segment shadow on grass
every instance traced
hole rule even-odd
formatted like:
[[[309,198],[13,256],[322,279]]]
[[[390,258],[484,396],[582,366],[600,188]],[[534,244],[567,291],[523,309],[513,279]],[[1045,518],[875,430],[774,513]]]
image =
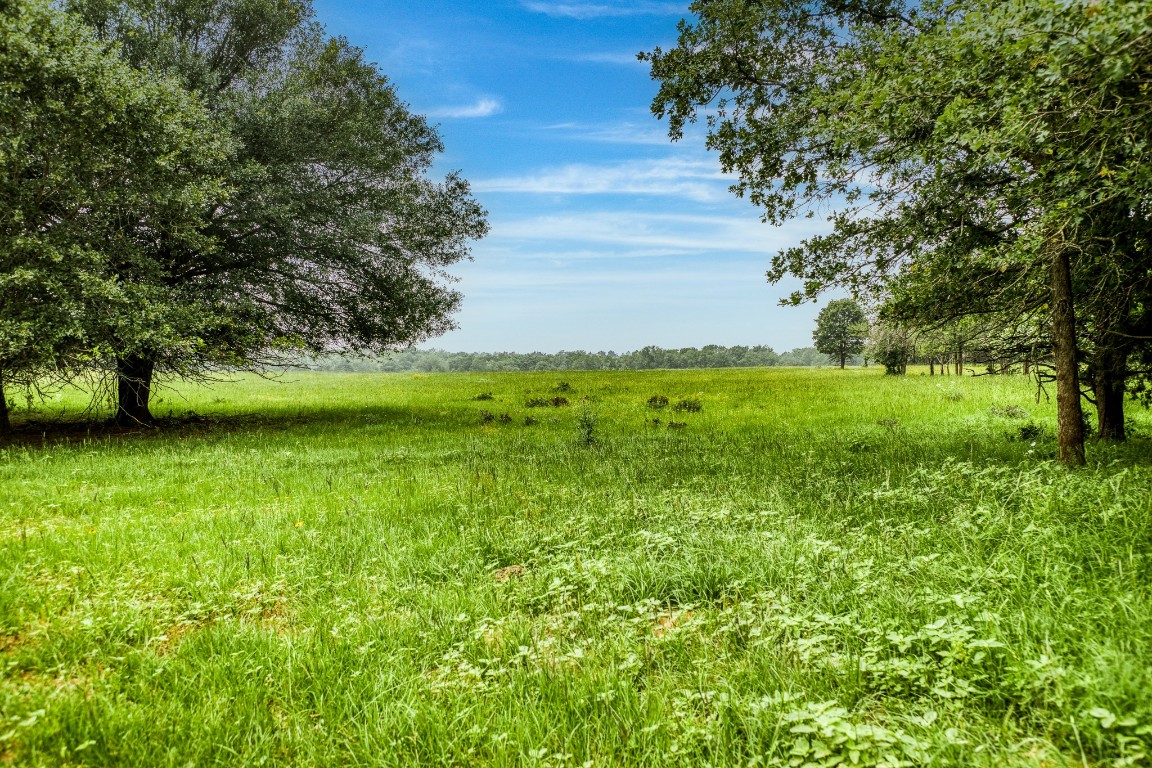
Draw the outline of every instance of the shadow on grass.
[[[472,423],[453,415],[422,408],[377,406],[366,408],[312,408],[294,413],[285,412],[217,413],[200,414],[195,412],[159,417],[149,424],[121,425],[110,419],[85,418],[31,419],[13,422],[11,434],[0,437],[0,449],[11,447],[36,448],[60,445],[82,444],[89,441],[114,442],[207,438],[251,432],[287,432],[301,429],[340,430],[360,429],[384,426],[396,426],[453,431],[467,429]]]

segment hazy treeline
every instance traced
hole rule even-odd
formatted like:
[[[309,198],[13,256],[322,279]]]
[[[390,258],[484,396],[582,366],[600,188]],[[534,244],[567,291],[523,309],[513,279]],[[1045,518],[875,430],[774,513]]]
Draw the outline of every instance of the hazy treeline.
[[[361,372],[516,371],[625,370],[755,367],[768,366],[819,366],[828,364],[828,357],[812,347],[799,348],[779,354],[766,345],[728,347],[709,345],[702,348],[663,349],[652,345],[627,353],[574,351],[517,353],[506,352],[486,353],[449,352],[435,349],[413,349],[397,352],[385,357],[355,357],[329,356],[306,359],[300,366],[311,370]]]

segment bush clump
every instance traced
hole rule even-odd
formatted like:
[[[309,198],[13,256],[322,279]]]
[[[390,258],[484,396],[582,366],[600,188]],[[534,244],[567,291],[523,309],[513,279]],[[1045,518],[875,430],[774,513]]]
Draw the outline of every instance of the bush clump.
[[[669,403],[669,398],[662,395],[654,395],[647,400],[647,405],[649,408],[660,409],[667,407]]]
[[[1018,439],[1025,441],[1035,440],[1043,437],[1045,430],[1043,426],[1033,422],[1029,422],[1018,429]]]
[[[553,391],[559,393],[570,392],[572,391],[572,387],[570,383],[566,381],[562,381],[553,386]]]
[[[577,420],[578,436],[578,444],[584,446],[589,446],[594,445],[597,441],[595,430],[597,422],[597,416],[586,403]]]
[[[531,398],[526,403],[526,407],[530,408],[547,407],[568,407],[570,403],[567,399],[561,396],[550,398]]]
[[[684,412],[700,412],[702,409],[702,402],[698,399],[690,398],[688,399],[680,399],[673,407],[673,411]]]
[[[489,392],[477,394],[473,399],[475,401],[490,401],[495,399],[493,393]]]

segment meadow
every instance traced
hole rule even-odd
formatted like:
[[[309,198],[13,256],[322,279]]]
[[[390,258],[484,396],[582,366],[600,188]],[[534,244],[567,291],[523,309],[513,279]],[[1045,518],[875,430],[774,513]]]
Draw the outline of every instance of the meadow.
[[[516,374],[296,374],[174,389],[153,410],[174,419],[161,429],[119,433],[81,426],[28,431],[0,451],[0,766],[1136,766],[1152,764],[1152,420],[1133,403],[1130,443],[1089,445],[1089,468],[1069,472],[1053,463],[1054,408],[1025,376],[887,377],[874,368]],[[73,392],[16,419],[98,419]]]

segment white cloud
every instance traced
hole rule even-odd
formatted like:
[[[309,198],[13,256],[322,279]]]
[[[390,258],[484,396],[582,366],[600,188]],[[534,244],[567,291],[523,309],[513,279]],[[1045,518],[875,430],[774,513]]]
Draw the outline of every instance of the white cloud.
[[[654,121],[644,124],[639,124],[627,122],[616,125],[602,126],[594,126],[577,123],[564,123],[548,126],[546,130],[564,132],[571,139],[606,143],[660,146],[668,145],[672,143],[667,134],[666,130]]]
[[[591,2],[552,2],[536,0],[526,0],[521,4],[528,10],[545,14],[550,16],[580,19],[642,15],[682,15],[686,12],[687,3],[661,2],[650,0],[640,0],[632,2],[601,3]]]
[[[491,98],[480,98],[475,104],[462,106],[437,108],[428,113],[430,117],[445,118],[481,118],[488,117],[503,111],[503,107],[499,100]]]
[[[545,170],[527,175],[476,180],[472,185],[477,192],[504,192],[528,194],[556,194],[579,195],[604,194],[645,195],[680,197],[702,202],[711,202],[727,197],[728,178],[722,174],[714,161],[702,161],[667,159],[657,160],[633,161],[611,166],[575,164]]]
[[[565,254],[579,253],[580,249],[557,248],[557,243],[587,243],[602,246],[588,251],[597,251],[607,258],[617,254],[655,256],[715,253],[775,254],[779,249],[796,244],[800,239],[826,228],[822,222],[804,219],[791,222],[780,228],[761,223],[751,209],[748,216],[723,216],[673,213],[649,214],[597,211],[579,214],[547,215],[504,222],[494,221],[490,237],[492,246],[514,241],[538,244],[524,250],[535,258],[563,258]]]

